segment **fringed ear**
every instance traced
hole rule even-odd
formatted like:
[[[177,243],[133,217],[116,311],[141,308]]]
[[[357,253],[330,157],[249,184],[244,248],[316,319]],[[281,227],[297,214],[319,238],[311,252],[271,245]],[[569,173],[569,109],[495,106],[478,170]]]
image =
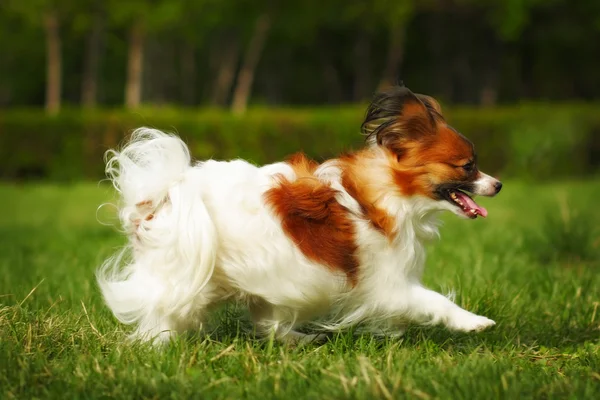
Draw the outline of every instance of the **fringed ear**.
[[[398,154],[402,152],[402,146],[405,141],[417,139],[435,134],[437,130],[437,122],[442,119],[439,109],[439,104],[430,97],[416,94],[404,86],[395,86],[386,91],[376,94],[367,111],[365,119],[362,125],[362,133],[367,136],[367,142],[386,147]]]
[[[426,95],[420,94],[415,94],[416,96],[426,107],[435,112],[441,116],[442,112],[440,104],[432,97]]]

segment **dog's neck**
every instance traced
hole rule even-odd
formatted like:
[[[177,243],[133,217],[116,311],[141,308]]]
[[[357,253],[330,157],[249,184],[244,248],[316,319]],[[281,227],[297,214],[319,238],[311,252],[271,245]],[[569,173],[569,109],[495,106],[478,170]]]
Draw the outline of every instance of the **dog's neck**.
[[[341,184],[345,190],[358,204],[361,213],[369,220],[374,228],[384,234],[391,243],[411,237],[421,240],[429,240],[436,237],[438,232],[438,211],[435,206],[435,201],[420,195],[407,195],[403,190],[393,179],[390,164],[394,161],[389,153],[379,147],[369,147],[357,152],[339,158],[335,162],[341,170],[340,176]]]

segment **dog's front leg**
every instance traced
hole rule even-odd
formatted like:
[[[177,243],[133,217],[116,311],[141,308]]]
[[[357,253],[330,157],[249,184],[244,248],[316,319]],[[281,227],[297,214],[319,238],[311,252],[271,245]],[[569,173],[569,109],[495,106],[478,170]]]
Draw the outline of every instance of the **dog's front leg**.
[[[440,323],[444,324],[448,329],[466,332],[477,331],[483,330],[491,326],[496,325],[494,321],[483,316],[477,315],[463,309],[444,296],[434,291],[425,288],[419,285],[415,285],[410,290],[410,294],[408,312],[410,318],[415,321],[435,324]]]

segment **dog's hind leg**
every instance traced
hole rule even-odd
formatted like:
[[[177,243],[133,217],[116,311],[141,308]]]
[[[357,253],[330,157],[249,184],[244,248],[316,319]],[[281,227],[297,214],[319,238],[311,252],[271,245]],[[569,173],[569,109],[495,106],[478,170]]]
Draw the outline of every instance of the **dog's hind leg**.
[[[254,298],[249,305],[249,310],[258,334],[263,337],[269,337],[273,335],[275,339],[283,343],[293,345],[303,345],[313,343],[320,343],[325,342],[328,336],[324,334],[307,334],[299,332],[293,329],[296,321],[296,317],[292,311],[288,309],[275,306],[261,299]]]
[[[136,340],[144,342],[148,341],[155,345],[167,344],[170,340],[185,332],[196,334],[202,331],[207,316],[212,303],[209,296],[204,296],[200,294],[195,302],[186,307],[179,309],[177,313],[166,314],[156,310],[150,311],[138,320],[136,330],[129,337],[130,340]]]
[[[162,345],[166,344],[178,333],[171,322],[167,317],[152,313],[154,314],[147,315],[142,319],[140,321],[135,331],[129,336],[129,340],[132,341],[149,342],[155,345]]]
[[[361,326],[357,327],[354,331],[355,335],[360,335],[364,333],[368,333],[374,336],[383,338],[387,337],[392,338],[398,338],[404,335],[407,329],[407,321],[404,319],[398,319],[392,318],[381,322],[377,324],[369,324],[365,326]]]

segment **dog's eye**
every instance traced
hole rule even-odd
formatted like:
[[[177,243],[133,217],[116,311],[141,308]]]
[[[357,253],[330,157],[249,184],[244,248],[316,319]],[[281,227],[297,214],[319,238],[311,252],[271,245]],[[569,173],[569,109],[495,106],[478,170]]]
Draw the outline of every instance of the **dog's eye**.
[[[461,167],[465,170],[465,171],[469,173],[473,171],[474,167],[474,162],[471,161]]]

